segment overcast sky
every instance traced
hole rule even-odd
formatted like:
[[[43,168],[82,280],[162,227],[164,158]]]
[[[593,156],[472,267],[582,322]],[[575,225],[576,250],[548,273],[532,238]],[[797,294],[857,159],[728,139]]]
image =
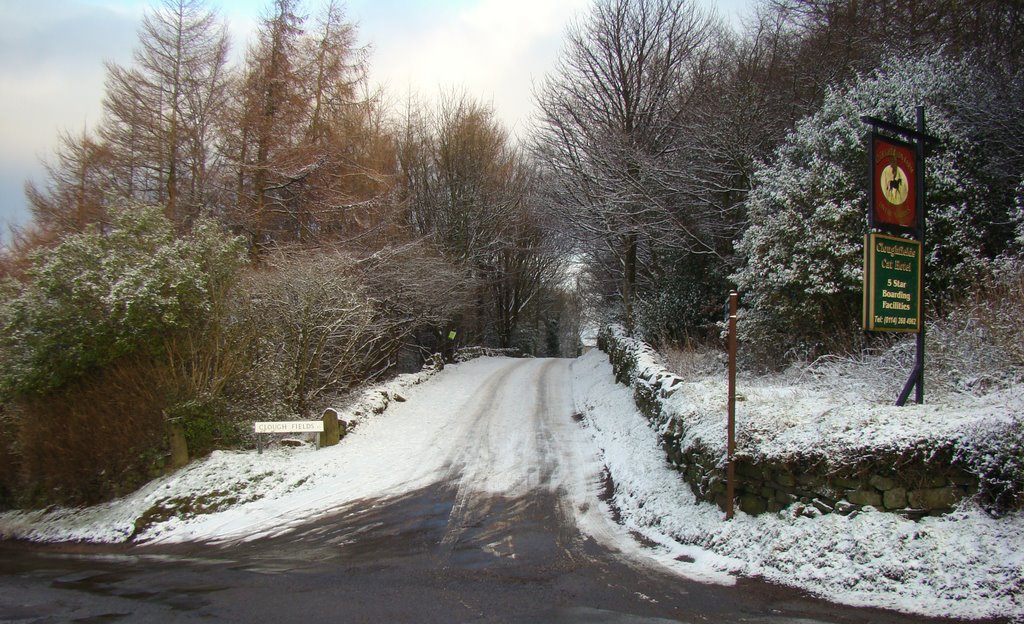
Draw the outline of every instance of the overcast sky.
[[[531,87],[553,67],[567,23],[588,6],[591,0],[347,0],[347,17],[358,24],[361,43],[372,45],[370,79],[385,85],[393,99],[404,99],[409,92],[433,99],[443,89],[462,88],[470,95],[492,103],[500,117],[514,133],[525,128],[532,110]],[[0,0],[0,223],[24,224],[28,218],[22,185],[29,178],[44,182],[41,160],[52,156],[61,129],[80,134],[83,128],[94,129],[101,116],[105,60],[128,65],[137,42],[137,29],[144,10],[158,0]],[[248,37],[269,0],[208,0],[230,23],[235,56],[240,59]],[[732,21],[747,10],[753,0],[704,0]],[[306,0],[306,11],[318,5],[316,0]]]

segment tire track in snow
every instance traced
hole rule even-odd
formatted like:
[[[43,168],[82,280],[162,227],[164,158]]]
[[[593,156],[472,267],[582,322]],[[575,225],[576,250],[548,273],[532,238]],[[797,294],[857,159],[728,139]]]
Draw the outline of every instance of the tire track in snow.
[[[495,487],[495,478],[503,473],[508,478],[509,466],[497,466],[497,459],[503,449],[498,446],[510,443],[508,436],[494,435],[496,431],[508,434],[508,395],[512,386],[511,379],[517,378],[523,370],[535,364],[535,360],[517,360],[494,374],[471,398],[466,407],[468,414],[460,417],[464,427],[459,438],[445,442],[452,445],[450,468],[446,479],[455,489],[455,499],[442,545],[451,550],[467,528],[479,525],[491,512],[492,506],[489,500],[496,494],[508,493],[509,487]]]
[[[481,548],[499,556],[516,557],[516,547],[509,535],[515,523],[544,523],[547,529],[556,528],[554,550],[569,555],[581,545],[583,539],[576,526],[577,508],[589,490],[593,490],[596,504],[596,475],[580,448],[582,432],[572,418],[572,398],[569,385],[569,360],[523,360],[504,368],[489,379],[465,406],[471,411],[458,418],[465,424],[460,439],[445,441],[454,445],[447,481],[455,491],[455,500],[442,543],[448,555],[471,539]]]

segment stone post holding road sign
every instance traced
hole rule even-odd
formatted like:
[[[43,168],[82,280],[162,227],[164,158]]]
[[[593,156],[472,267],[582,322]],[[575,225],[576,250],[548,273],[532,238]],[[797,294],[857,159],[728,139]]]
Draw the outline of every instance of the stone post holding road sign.
[[[337,411],[331,408],[326,408],[322,416],[323,426],[323,431],[320,442],[321,447],[333,446],[339,443],[341,436],[341,428]]]
[[[175,469],[183,467],[189,463],[189,452],[184,428],[182,424],[175,422],[168,424],[167,431],[169,439],[170,453],[170,468]]]

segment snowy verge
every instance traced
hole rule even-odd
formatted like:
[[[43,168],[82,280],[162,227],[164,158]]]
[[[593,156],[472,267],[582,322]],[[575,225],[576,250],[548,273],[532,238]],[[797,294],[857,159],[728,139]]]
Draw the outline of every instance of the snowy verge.
[[[916,517],[950,512],[961,499],[969,496],[995,516],[1024,507],[1024,384],[981,395],[950,393],[921,405],[896,406],[880,400],[876,386],[854,373],[841,375],[834,372],[827,378],[744,377],[740,380],[737,398],[737,458],[740,468],[751,466],[737,485],[743,504],[775,511],[796,500],[809,509],[812,501],[824,510],[855,510],[871,504],[891,511]],[[703,499],[724,503],[724,492],[717,491],[724,476],[726,392],[725,372],[680,377],[665,369],[654,349],[613,326],[602,331],[602,347],[609,355],[617,380],[633,388],[635,402],[663,440],[666,451]]]
[[[350,447],[366,447],[358,443],[363,427],[385,411],[395,397],[408,395],[413,388],[437,374],[437,369],[427,368],[366,389],[348,407],[337,409],[340,418],[356,428],[337,446],[314,451],[311,446],[271,448],[258,455],[255,450],[219,451],[153,481],[129,495],[104,504],[80,508],[51,507],[46,509],[0,513],[0,539],[19,539],[41,542],[78,542],[108,543],[198,540],[224,540],[242,533],[237,527],[252,527],[257,523],[239,521],[245,516],[264,519],[259,529],[248,535],[249,539],[282,531],[296,522],[308,520],[328,510],[341,499],[355,500],[360,494],[349,487],[358,475],[345,473]],[[365,454],[371,455],[375,449],[371,443]]]
[[[632,388],[614,383],[614,374],[605,354],[594,350],[573,364],[577,406],[602,453],[616,489],[610,503],[619,511],[623,525],[659,545],[666,556],[693,557],[694,546],[709,553],[704,560],[724,570],[797,587],[827,599],[851,605],[881,607],[930,616],[1024,618],[1024,550],[1020,536],[1024,534],[1024,516],[1019,511],[995,520],[969,501],[949,515],[912,521],[893,514],[867,510],[848,517],[836,514],[808,517],[789,511],[751,516],[741,512],[729,523],[715,504],[698,502],[689,487],[666,460],[659,436],[636,406]],[[773,413],[796,422],[820,422],[826,403],[796,401],[781,390],[762,393],[765,403],[778,406]],[[715,386],[692,384],[680,395],[696,405],[706,402],[723,406]],[[771,442],[783,449],[803,448],[817,442],[793,433],[787,442]],[[658,362],[641,358],[637,368],[641,373]],[[811,426],[803,436],[823,435]]]
[[[1019,385],[980,396],[968,394],[953,395],[938,403],[929,401],[922,405],[893,406],[889,397],[879,397],[875,389],[852,378],[837,384],[792,383],[765,376],[740,379],[737,397],[737,454],[755,459],[783,460],[794,457],[821,456],[838,465],[883,450],[897,452],[925,445],[935,447],[950,442],[968,446],[998,431],[1021,428],[1024,409],[1024,386]],[[684,446],[699,443],[713,451],[725,453],[726,431],[722,421],[728,395],[724,374],[683,379],[666,370],[657,353],[649,345],[626,335],[620,327],[608,327],[608,335],[634,361],[628,384],[650,387],[657,395],[657,414],[664,422],[674,418],[685,419]]]

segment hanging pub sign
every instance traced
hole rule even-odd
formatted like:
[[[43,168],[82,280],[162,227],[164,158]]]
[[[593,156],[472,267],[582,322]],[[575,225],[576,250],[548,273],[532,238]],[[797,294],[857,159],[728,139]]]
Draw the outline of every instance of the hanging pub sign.
[[[914,367],[896,402],[904,406],[912,390],[916,390],[915,401],[920,404],[924,399],[924,377],[925,330],[922,321],[925,294],[923,286],[925,269],[924,252],[926,223],[925,186],[925,161],[927,149],[939,143],[937,139],[926,134],[924,106],[916,106],[916,128],[906,128],[875,117],[864,116],[860,119],[871,126],[868,144],[868,210],[869,232],[865,237],[863,300],[863,326],[866,331],[889,332],[912,332],[917,334]]]
[[[917,179],[916,146],[873,132],[870,139],[869,157],[872,174],[872,188],[869,198],[869,226],[873,229],[894,233],[915,234],[917,229]]]
[[[865,236],[864,279],[864,328],[869,331],[906,332],[919,332],[921,327],[921,309],[922,287],[921,272],[922,245],[919,241],[872,232]]]

